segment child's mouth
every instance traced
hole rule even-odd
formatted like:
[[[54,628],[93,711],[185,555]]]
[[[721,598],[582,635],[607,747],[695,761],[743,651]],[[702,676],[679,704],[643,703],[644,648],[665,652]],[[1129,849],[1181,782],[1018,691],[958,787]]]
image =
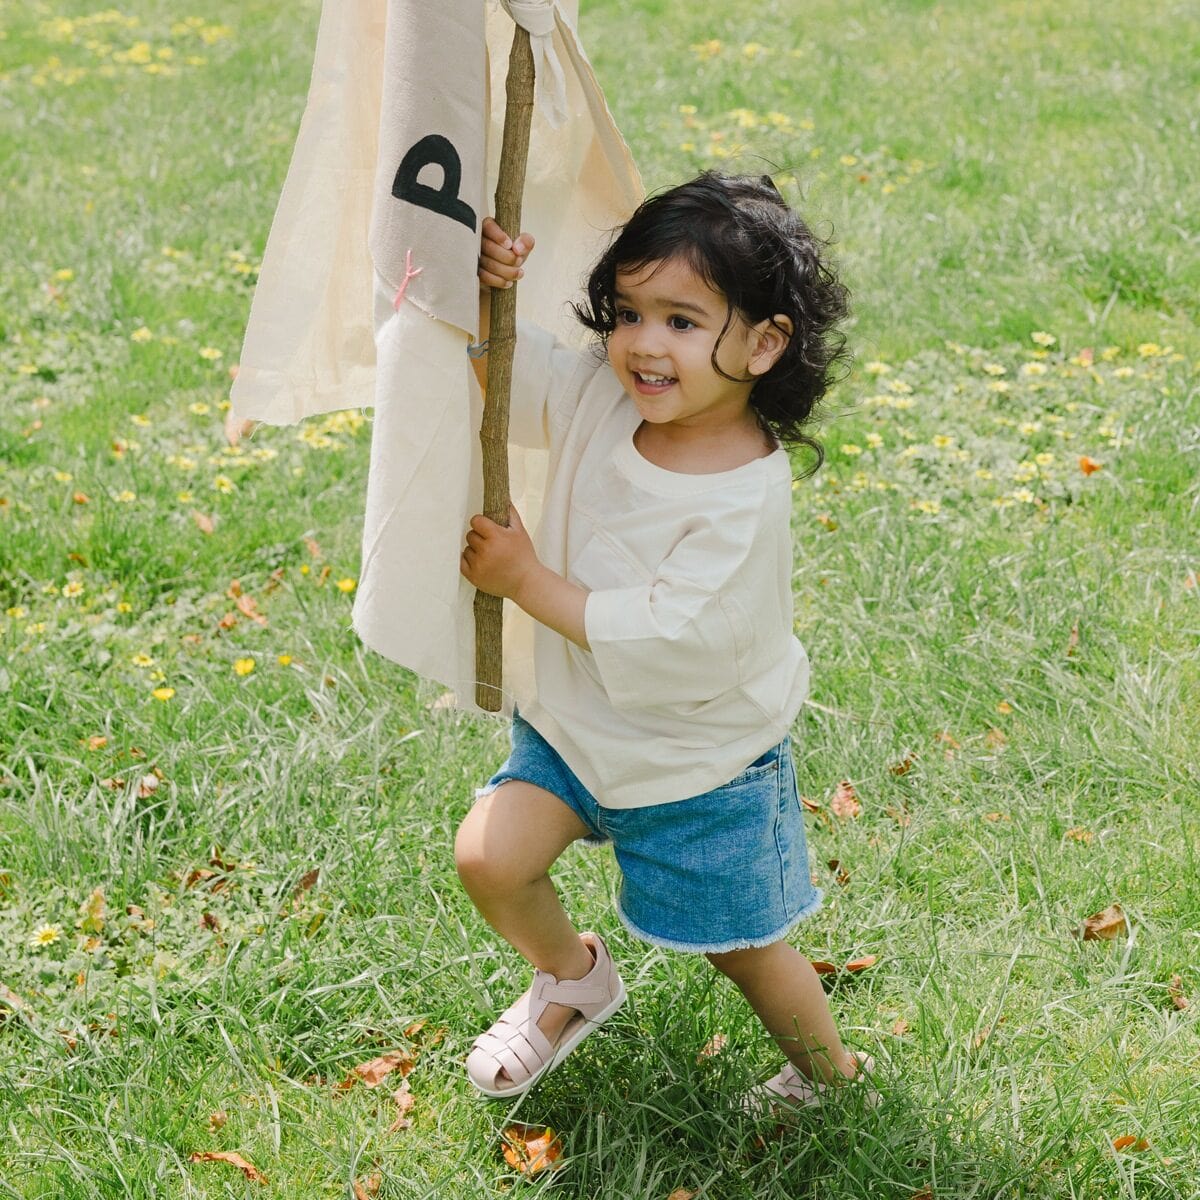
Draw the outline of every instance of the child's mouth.
[[[637,391],[641,394],[654,395],[664,392],[677,382],[676,378],[652,374],[643,373],[634,371],[633,377]]]

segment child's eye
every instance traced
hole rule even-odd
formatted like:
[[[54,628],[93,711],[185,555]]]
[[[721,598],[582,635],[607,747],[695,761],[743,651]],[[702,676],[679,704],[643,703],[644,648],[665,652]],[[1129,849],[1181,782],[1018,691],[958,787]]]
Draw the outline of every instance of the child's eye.
[[[677,331],[685,331],[693,327],[695,323],[681,316],[676,315],[669,318],[669,324],[671,328]]]
[[[625,308],[617,309],[616,318],[618,323],[626,325],[636,324],[638,318],[636,313],[629,309]]]

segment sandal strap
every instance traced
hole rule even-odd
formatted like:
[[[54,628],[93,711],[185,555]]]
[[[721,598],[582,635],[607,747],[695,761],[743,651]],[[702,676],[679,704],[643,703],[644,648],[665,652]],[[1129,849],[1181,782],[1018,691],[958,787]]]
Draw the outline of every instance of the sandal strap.
[[[556,981],[553,976],[546,976],[534,983],[533,993],[536,998],[548,1003],[555,1003],[580,1010],[582,1015],[587,1016],[581,1011],[586,1007],[602,1005],[611,1000],[611,994],[608,987],[603,985],[588,985],[580,981]]]

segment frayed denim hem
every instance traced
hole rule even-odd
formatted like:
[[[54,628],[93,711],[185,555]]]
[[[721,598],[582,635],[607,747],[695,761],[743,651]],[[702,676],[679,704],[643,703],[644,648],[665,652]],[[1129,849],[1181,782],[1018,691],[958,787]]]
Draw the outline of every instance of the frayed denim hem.
[[[650,934],[639,927],[627,916],[618,898],[616,905],[618,917],[629,932],[640,940],[661,948],[690,953],[719,954],[744,949],[761,948],[779,941],[797,924],[819,910],[823,899],[823,892],[819,889],[815,892],[813,900],[774,932],[758,938],[729,940],[725,942],[709,944],[683,942]]]

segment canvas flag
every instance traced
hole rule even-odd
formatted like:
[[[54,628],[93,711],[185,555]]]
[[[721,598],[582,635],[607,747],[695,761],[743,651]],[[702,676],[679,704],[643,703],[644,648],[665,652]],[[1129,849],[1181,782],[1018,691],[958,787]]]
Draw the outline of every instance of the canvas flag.
[[[572,10],[559,0],[328,0],[321,14],[313,76],[297,142],[266,248],[232,397],[235,416],[279,424],[346,407],[375,406],[354,626],[368,646],[452,691],[462,707],[474,707],[474,593],[457,568],[468,521],[482,506],[482,479],[478,433],[482,402],[465,348],[478,331],[477,261],[481,221],[492,211],[504,110],[504,78],[514,19],[530,31],[538,83],[521,225],[538,239],[518,292],[518,315],[578,344],[583,340],[567,306],[610,235],[642,198],[640,179],[574,31]],[[506,605],[505,709],[531,685],[531,628],[523,613]],[[545,466],[543,453],[510,450],[512,493],[531,531],[536,528]]]

